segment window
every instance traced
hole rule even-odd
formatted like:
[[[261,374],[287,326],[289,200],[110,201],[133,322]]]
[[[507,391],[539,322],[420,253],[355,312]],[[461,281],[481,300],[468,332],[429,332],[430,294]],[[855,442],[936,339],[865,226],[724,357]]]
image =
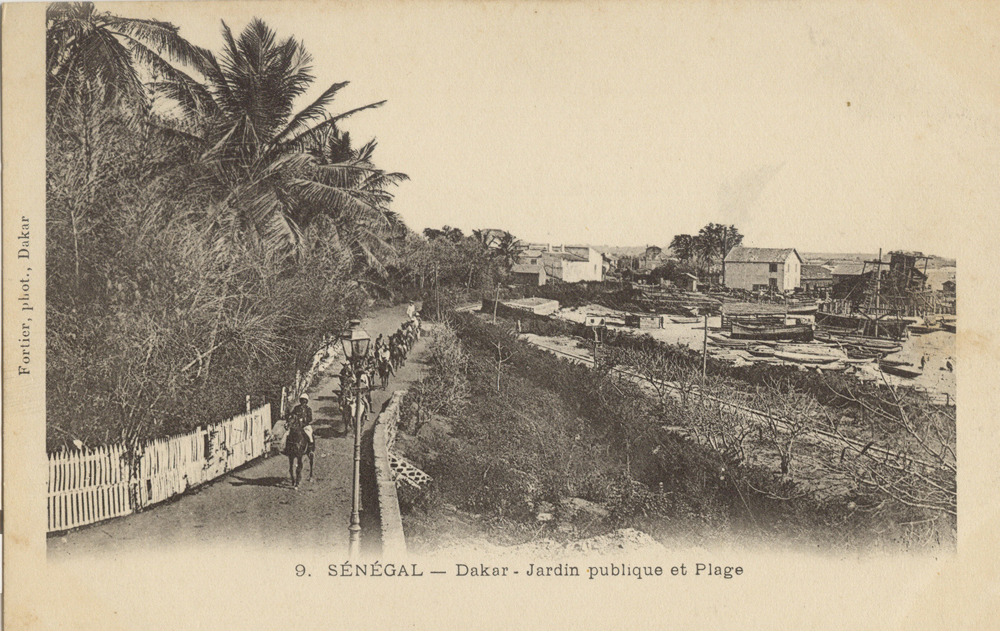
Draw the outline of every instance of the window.
[[[772,273],[776,273],[778,270],[778,264],[776,263],[770,263],[769,271]]]

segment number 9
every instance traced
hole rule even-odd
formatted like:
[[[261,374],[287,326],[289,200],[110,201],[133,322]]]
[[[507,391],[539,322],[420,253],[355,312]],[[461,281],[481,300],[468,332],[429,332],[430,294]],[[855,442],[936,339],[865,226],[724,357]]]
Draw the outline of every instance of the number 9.
[[[295,570],[297,578],[298,577],[302,577],[306,574],[306,569],[304,565],[300,564],[295,566]]]

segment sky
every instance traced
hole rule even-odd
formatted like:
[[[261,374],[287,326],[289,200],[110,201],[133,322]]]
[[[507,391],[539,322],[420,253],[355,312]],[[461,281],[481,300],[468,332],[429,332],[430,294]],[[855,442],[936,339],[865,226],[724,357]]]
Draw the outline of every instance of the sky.
[[[313,55],[316,85],[300,102],[303,107],[331,83],[350,80],[333,105],[335,113],[387,98],[384,107],[360,113],[342,125],[358,141],[377,138],[376,164],[411,177],[397,189],[394,208],[411,227],[505,228],[524,240],[628,246],[667,245],[675,234],[692,233],[710,221],[737,225],[749,246],[794,248],[808,252],[874,252],[880,248],[916,250],[951,257],[960,255],[969,230],[996,229],[994,214],[1000,200],[1000,66],[997,62],[998,11],[963,2],[936,12],[924,5],[680,2],[413,2],[324,3],[138,3],[98,5],[119,14],[172,21],[190,41],[216,51],[221,48],[220,19],[237,32],[254,16],[262,17],[281,37],[295,35]]]

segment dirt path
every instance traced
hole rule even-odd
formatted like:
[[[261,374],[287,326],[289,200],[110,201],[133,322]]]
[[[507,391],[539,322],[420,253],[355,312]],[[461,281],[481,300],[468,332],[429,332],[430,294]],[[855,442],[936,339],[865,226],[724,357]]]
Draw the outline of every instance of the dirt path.
[[[304,481],[298,490],[290,489],[287,457],[275,456],[257,462],[171,501],[138,514],[98,524],[48,540],[48,557],[53,561],[76,558],[93,554],[122,553],[168,547],[236,541],[274,551],[312,549],[320,548],[346,559],[351,501],[353,461],[353,431],[345,433],[336,403],[340,365],[335,363],[310,392],[317,446],[313,481],[307,483],[308,461],[303,471]],[[423,377],[426,367],[422,359],[428,340],[426,334],[411,351],[406,365],[391,382],[387,391],[376,390],[373,394],[373,410],[380,411],[392,393]],[[362,324],[374,340],[380,334],[391,336],[405,319],[405,306],[377,311]],[[368,421],[369,427],[375,418],[373,413]]]

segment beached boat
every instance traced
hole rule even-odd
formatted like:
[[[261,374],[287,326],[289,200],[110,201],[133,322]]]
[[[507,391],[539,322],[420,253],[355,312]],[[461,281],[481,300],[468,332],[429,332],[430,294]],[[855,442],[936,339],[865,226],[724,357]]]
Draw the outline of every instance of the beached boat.
[[[900,349],[902,345],[897,342],[878,338],[859,336],[845,336],[837,338],[837,341],[843,343],[886,352],[892,352]]]
[[[775,349],[769,346],[761,345],[752,345],[754,346],[749,346],[747,350],[753,355],[757,357],[773,357],[775,354]]]
[[[872,363],[877,357],[855,358],[850,358],[841,360],[845,363],[852,365],[862,365]]]
[[[868,361],[879,358],[885,354],[885,353],[851,345],[843,347],[847,353],[849,359],[862,359]]]
[[[956,324],[953,320],[952,322],[944,321],[941,325],[942,329],[948,332],[952,333],[956,333]]]
[[[936,327],[932,327],[916,325],[912,325],[908,327],[908,331],[913,334],[917,334],[919,335],[926,334],[941,330]]]
[[[827,356],[811,354],[776,351],[774,355],[775,358],[797,363],[814,364],[825,364],[835,362],[840,358],[833,356]]]
[[[808,354],[828,356],[843,357],[845,353],[841,350],[831,346],[816,344],[777,344],[776,350],[784,352]]]
[[[922,374],[920,370],[915,368],[911,368],[901,365],[895,365],[887,364],[885,360],[879,361],[879,368],[885,373],[901,377],[912,379]]]
[[[912,366],[912,363],[900,360],[895,360],[884,358],[879,360],[879,366],[897,367],[901,367]]]
[[[815,317],[817,325],[829,328],[845,329],[852,332],[856,335],[873,335],[877,334],[880,339],[891,338],[899,339],[905,337],[905,332],[910,323],[898,318],[887,319],[887,318],[878,319],[859,314],[846,315],[817,311]]]
[[[814,302],[812,303],[807,303],[789,304],[787,307],[787,315],[804,315],[815,314],[818,310],[818,304]]]
[[[680,324],[694,324],[702,322],[702,319],[697,317],[687,317],[671,316],[670,319],[673,323]]]
[[[731,337],[733,339],[756,340],[789,340],[808,341],[812,340],[813,334],[812,327],[808,325],[761,326],[744,325],[733,323]]]

